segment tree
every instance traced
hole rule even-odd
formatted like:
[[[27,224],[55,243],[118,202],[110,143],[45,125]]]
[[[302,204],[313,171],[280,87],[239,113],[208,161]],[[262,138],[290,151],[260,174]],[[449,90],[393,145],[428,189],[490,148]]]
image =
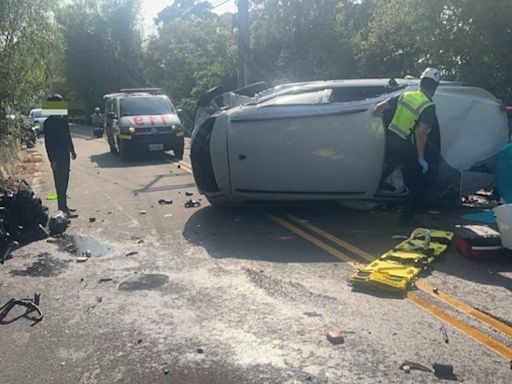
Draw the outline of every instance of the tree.
[[[140,32],[138,28],[137,16],[139,7],[139,0],[76,0],[64,6],[59,14],[58,19],[61,25],[66,44],[65,56],[66,60],[66,73],[69,86],[76,98],[82,100],[89,111],[101,103],[103,95],[108,92],[117,91],[122,88],[146,86],[147,82],[142,74],[141,61],[142,57]]]
[[[236,49],[235,38],[231,28],[232,24],[232,19],[230,15],[219,16],[210,11],[211,7],[209,3],[202,1],[182,0],[175,3],[162,11],[157,19],[158,27],[158,35],[151,38],[145,50],[145,73],[149,81],[165,89],[171,97],[187,111],[190,116],[194,112],[197,99],[209,88],[222,84],[234,88],[236,83]]]
[[[53,80],[52,71],[59,65],[58,61],[61,48],[61,43],[54,17],[57,2],[50,0],[43,0],[36,2],[25,0],[1,0],[0,5],[0,135],[5,134],[6,128],[5,114],[10,110],[23,111],[28,108],[33,100],[46,93]]]

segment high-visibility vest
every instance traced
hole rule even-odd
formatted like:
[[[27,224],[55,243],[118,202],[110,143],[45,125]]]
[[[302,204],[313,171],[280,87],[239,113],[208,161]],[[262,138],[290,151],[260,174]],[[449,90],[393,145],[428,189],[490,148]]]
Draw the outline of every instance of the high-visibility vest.
[[[412,133],[423,111],[434,104],[432,100],[420,90],[416,91],[404,92],[399,97],[397,108],[393,118],[388,128],[393,132],[405,140],[408,140]]]

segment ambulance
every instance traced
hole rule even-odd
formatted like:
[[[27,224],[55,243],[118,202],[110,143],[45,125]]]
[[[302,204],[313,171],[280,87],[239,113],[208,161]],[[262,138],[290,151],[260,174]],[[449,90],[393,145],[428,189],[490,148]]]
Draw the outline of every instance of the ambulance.
[[[173,151],[175,158],[182,159],[184,151],[184,128],[173,105],[168,97],[158,88],[141,88],[139,89],[122,89],[118,92],[104,95],[105,105],[104,117],[106,115],[105,124],[106,138],[112,153],[119,153],[121,160],[126,161],[136,153],[145,152]]]

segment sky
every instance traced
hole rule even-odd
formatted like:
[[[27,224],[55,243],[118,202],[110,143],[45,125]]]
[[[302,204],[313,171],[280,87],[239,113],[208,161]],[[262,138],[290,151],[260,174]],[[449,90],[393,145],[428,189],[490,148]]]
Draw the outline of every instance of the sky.
[[[154,25],[152,21],[162,9],[169,5],[173,3],[173,0],[142,0],[142,14],[145,34],[152,34]],[[221,14],[227,12],[235,12],[236,9],[235,0],[209,0],[215,8],[214,7],[214,12]]]

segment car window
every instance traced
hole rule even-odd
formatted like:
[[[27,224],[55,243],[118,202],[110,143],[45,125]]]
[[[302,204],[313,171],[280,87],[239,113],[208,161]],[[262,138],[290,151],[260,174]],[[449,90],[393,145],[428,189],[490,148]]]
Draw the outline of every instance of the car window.
[[[155,115],[174,114],[176,113],[171,103],[167,98],[161,97],[136,97],[132,98],[125,98],[120,101],[121,116],[132,116]]]
[[[30,116],[33,118],[36,118],[43,117],[42,112],[41,110],[33,110],[30,112]]]
[[[275,97],[267,101],[260,104],[261,106],[284,105],[304,105],[325,104],[329,103],[332,92],[332,89],[324,89],[320,91],[284,95]]]

